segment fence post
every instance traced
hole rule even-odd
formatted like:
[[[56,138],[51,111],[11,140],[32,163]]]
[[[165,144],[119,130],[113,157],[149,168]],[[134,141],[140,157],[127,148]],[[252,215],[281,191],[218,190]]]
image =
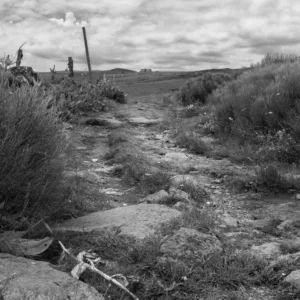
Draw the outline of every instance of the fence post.
[[[68,57],[68,63],[69,73],[69,77],[74,77],[73,61],[72,57]]]
[[[19,68],[21,64],[21,61],[23,57],[23,53],[21,48],[19,48],[17,54],[16,67],[17,67]]]
[[[91,84],[92,82],[92,73],[91,69],[90,58],[89,53],[87,40],[86,35],[85,27],[82,27],[84,39],[86,54],[87,61],[88,65],[89,73],[89,80]]]

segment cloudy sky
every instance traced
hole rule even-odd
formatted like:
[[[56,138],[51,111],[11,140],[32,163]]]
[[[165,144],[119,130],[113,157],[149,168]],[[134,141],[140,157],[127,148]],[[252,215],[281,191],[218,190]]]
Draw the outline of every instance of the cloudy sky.
[[[64,70],[67,66],[67,57],[72,56],[77,70],[87,70],[82,32],[82,26],[86,27],[93,70],[104,70],[118,67],[132,69],[151,68],[155,70],[197,70],[215,68],[248,66],[260,60],[266,52],[279,52],[300,54],[300,0],[294,0],[0,0],[0,55],[15,54],[20,45],[26,42],[23,47],[24,57],[22,64],[31,66],[38,71],[47,71],[55,64],[57,69]]]

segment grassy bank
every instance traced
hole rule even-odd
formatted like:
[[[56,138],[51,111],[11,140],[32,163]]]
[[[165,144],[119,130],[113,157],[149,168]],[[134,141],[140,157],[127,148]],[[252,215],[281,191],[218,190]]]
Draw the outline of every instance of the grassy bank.
[[[187,148],[194,153],[219,158],[227,158],[235,163],[258,165],[257,180],[262,186],[269,188],[277,188],[285,191],[292,188],[299,187],[298,183],[281,176],[282,170],[295,172],[299,163],[300,154],[300,61],[294,56],[279,54],[273,55],[269,54],[264,57],[260,63],[245,71],[236,78],[234,76],[215,74],[189,81],[180,89],[177,96],[184,106],[180,114],[176,113],[171,125],[174,138],[179,146]],[[204,143],[203,136],[213,136],[215,140],[213,145]]]

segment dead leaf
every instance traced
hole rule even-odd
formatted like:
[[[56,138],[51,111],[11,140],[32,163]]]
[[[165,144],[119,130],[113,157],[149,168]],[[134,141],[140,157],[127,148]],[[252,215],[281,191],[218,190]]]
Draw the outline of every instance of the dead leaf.
[[[17,238],[12,239],[11,237],[1,239],[2,243],[0,245],[0,251],[4,253],[8,253],[17,256],[34,256],[42,253],[47,250],[53,241],[53,238],[46,237],[46,238],[39,240],[31,240],[27,239]]]

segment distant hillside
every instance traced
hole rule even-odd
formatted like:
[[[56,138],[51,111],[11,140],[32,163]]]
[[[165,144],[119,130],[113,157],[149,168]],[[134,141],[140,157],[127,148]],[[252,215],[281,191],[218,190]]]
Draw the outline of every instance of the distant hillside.
[[[102,71],[105,72],[112,74],[122,74],[131,73],[135,73],[137,72],[132,70],[120,68],[114,68],[114,69],[106,71]]]
[[[113,68],[115,69],[107,70],[92,70],[92,74],[126,74],[131,73],[129,74],[135,73],[137,72],[132,70],[120,68]],[[88,71],[84,71],[74,70],[74,73],[88,73]],[[57,74],[63,74],[66,72],[62,70],[59,71],[56,71]],[[40,74],[47,74],[51,72],[49,72],[37,72]]]

